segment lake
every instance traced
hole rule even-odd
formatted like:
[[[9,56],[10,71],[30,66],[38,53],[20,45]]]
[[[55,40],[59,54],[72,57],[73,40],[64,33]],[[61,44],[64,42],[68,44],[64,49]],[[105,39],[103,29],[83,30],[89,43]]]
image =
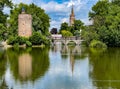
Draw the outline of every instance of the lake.
[[[57,46],[42,48],[21,48],[17,49],[11,48],[8,49],[0,48],[0,89],[120,89],[120,48],[97,49],[88,48],[81,46],[67,46],[55,45]]]

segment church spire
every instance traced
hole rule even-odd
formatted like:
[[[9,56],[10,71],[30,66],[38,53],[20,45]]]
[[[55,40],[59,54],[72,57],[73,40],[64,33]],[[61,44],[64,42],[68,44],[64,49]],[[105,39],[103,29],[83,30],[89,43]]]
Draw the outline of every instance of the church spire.
[[[70,17],[70,26],[73,26],[74,24],[74,22],[75,18],[73,5],[72,5]]]
[[[74,15],[74,9],[72,4],[71,15],[75,16]]]

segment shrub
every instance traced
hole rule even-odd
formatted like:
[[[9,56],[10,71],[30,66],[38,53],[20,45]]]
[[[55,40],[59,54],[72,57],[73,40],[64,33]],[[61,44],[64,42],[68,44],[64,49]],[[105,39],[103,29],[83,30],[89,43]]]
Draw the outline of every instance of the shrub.
[[[69,37],[74,35],[70,32],[70,31],[62,30],[61,32],[63,37]]]
[[[15,40],[16,38],[12,36],[8,38],[7,44],[9,45],[13,45],[15,42]]]
[[[93,42],[92,40],[89,46],[93,48],[107,48],[107,45],[106,44],[102,42],[97,40],[93,40]]]
[[[29,41],[26,41],[26,46],[31,47],[32,45],[33,44]]]
[[[27,40],[28,39],[23,37],[17,36],[14,37],[12,36],[8,38],[7,44],[12,45],[16,44],[17,43],[20,45],[26,44],[25,43]]]
[[[34,32],[33,34],[29,39],[30,42],[34,45],[41,45],[42,43],[42,35],[38,32]]]
[[[39,45],[43,44],[48,45],[50,43],[49,39],[48,39],[44,36],[38,32],[34,32],[33,34],[29,39],[30,42],[34,45]]]
[[[20,43],[18,44],[21,45],[25,44],[25,43],[27,39],[23,37],[17,36],[16,39],[16,43]]]

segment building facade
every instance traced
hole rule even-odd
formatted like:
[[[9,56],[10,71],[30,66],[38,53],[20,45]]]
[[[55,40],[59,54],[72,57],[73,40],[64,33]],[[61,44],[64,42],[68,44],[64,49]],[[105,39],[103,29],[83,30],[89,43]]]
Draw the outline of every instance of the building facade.
[[[22,13],[18,16],[18,35],[24,37],[30,37],[32,34],[32,16],[30,14],[26,14],[25,12],[26,11],[22,9]]]

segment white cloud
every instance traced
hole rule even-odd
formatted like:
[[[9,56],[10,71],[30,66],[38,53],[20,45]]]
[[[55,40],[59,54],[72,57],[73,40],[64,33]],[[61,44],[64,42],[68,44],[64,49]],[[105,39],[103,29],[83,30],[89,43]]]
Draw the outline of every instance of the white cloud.
[[[61,19],[60,23],[61,21],[61,23],[68,22],[69,18],[62,18],[64,19]]]
[[[56,2],[52,1],[51,1],[47,3],[42,3],[41,6],[46,12],[68,12],[68,10],[67,3],[64,3],[60,4]]]

